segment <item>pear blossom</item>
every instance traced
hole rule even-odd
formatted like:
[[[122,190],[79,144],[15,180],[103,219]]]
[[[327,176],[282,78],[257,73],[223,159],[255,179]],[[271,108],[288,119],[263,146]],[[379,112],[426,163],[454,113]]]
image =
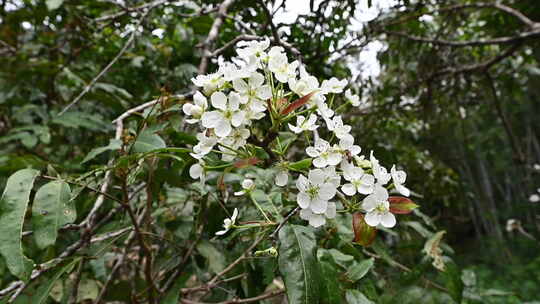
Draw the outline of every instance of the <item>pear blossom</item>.
[[[319,169],[314,169],[309,171],[307,179],[304,175],[300,175],[296,182],[296,185],[299,191],[297,198],[298,205],[303,209],[309,209],[316,214],[323,214],[327,209],[328,205],[328,201],[334,197],[337,191],[336,187],[333,183],[325,182],[325,174],[323,170]]]
[[[299,213],[300,217],[305,220],[309,221],[310,225],[316,228],[321,226],[325,224],[328,217],[330,219],[335,218],[336,214],[336,204],[333,202],[328,202],[327,208],[326,209],[324,213],[320,214],[313,213],[310,209],[301,209]]]
[[[530,202],[535,203],[540,201],[540,196],[537,194],[532,194],[531,196],[530,194],[529,200]]]
[[[357,192],[361,194],[370,194],[374,191],[375,180],[374,176],[369,174],[365,174],[362,168],[356,167],[349,163],[343,160],[341,167],[343,171],[343,176],[345,180],[350,182],[345,184],[340,188],[346,195],[351,196],[355,195]]]
[[[316,77],[308,74],[304,66],[299,67],[300,75],[300,79],[292,78],[288,79],[289,88],[295,93],[300,96],[304,96],[312,92],[319,90],[319,83]]]
[[[189,172],[190,176],[194,179],[200,179],[201,183],[204,184],[206,178],[206,174],[203,166],[204,164],[204,162],[200,161],[199,162],[194,164],[190,167]]]
[[[357,95],[351,93],[353,92],[349,89],[345,91],[345,97],[351,104],[351,105],[355,106],[355,107],[360,105],[360,97]]]
[[[289,79],[296,77],[296,69],[300,63],[297,60],[289,64],[288,59],[282,47],[275,46],[271,48],[268,54],[268,69],[273,72],[275,76],[278,81],[283,83],[287,83]]]
[[[296,126],[292,125],[289,123],[288,125],[291,131],[297,134],[301,133],[304,131],[313,131],[317,129],[319,127],[315,123],[317,119],[317,117],[315,114],[311,114],[307,120],[304,116],[300,115],[297,116],[297,124]]]
[[[354,157],[358,155],[361,151],[361,150],[360,146],[356,145],[354,145],[354,140],[353,136],[347,137],[348,136],[341,138],[339,142],[339,146],[342,151],[347,154],[348,157]]]
[[[247,78],[250,76],[250,72],[248,68],[244,67],[239,67],[235,64],[231,62],[223,62],[220,66],[219,70],[222,74],[225,81],[233,81],[240,78]]]
[[[347,79],[339,80],[333,76],[332,78],[328,80],[324,80],[321,85],[321,89],[324,94],[331,93],[342,93],[344,88],[347,84]]]
[[[270,45],[270,41],[267,36],[263,41],[241,41],[237,43],[237,47],[236,51],[238,55],[242,58],[246,59],[251,57],[262,58],[266,57],[265,51]]]
[[[182,108],[184,113],[189,116],[194,117],[190,119],[186,119],[186,122],[191,124],[199,122],[201,117],[205,111],[207,109],[208,105],[206,97],[197,90],[193,97],[194,104],[190,103],[184,104]]]
[[[264,77],[261,73],[253,72],[249,77],[247,82],[240,78],[233,80],[233,88],[239,93],[242,98],[240,103],[246,103],[251,100],[255,99],[260,100],[266,100],[272,97],[271,89],[269,85],[263,85],[264,81]]]
[[[194,84],[199,87],[203,87],[203,89],[204,93],[209,94],[215,91],[221,87],[225,84],[225,80],[222,73],[218,71],[218,72],[206,75],[199,75],[196,77],[191,79]]]
[[[244,122],[245,112],[239,108],[240,102],[240,97],[237,93],[233,92],[230,93],[228,98],[223,92],[216,92],[211,95],[211,100],[212,106],[219,110],[204,113],[202,117],[202,125],[207,128],[213,128],[215,133],[219,137],[225,137],[229,135],[232,130],[232,126],[239,127]]]
[[[251,179],[244,179],[241,184],[243,190],[236,192],[234,192],[235,197],[236,196],[240,196],[245,194],[249,192],[255,188],[255,185],[253,180]]]
[[[228,232],[231,228],[233,228],[236,222],[236,219],[238,215],[238,210],[236,207],[233,212],[233,215],[229,218],[224,219],[224,225],[223,223],[224,230],[219,231],[214,234],[218,235],[223,235]]]
[[[204,156],[210,152],[217,143],[218,139],[214,136],[213,135],[207,136],[205,131],[201,133],[198,133],[196,137],[199,141],[198,144],[193,147],[193,153],[189,153],[196,159],[200,159]]]
[[[329,165],[334,166],[340,163],[342,156],[336,149],[332,148],[328,142],[320,138],[317,138],[314,145],[306,148],[306,152],[309,156],[314,158],[313,161],[313,165],[318,168],[322,168]]]
[[[410,190],[403,185],[405,182],[407,176],[405,171],[400,170],[396,170],[395,165],[393,165],[391,169],[391,175],[393,182],[394,185],[397,191],[401,194],[405,196],[409,196],[410,194]]]
[[[396,223],[396,219],[394,215],[389,211],[388,193],[386,189],[380,186],[376,186],[373,193],[369,195],[363,200],[362,207],[367,212],[365,216],[365,220],[368,225],[374,227],[380,224],[386,228],[390,228],[394,227]]]
[[[342,120],[342,116],[334,116],[331,120],[327,121],[327,126],[330,131],[331,131],[335,134],[337,138],[341,139],[347,137],[352,137],[350,134],[351,129],[352,129],[350,125],[345,125]]]
[[[380,165],[378,160],[374,157],[373,151],[371,151],[370,157],[370,161],[373,173],[373,174],[377,180],[377,184],[382,185],[384,185],[388,183],[392,177],[391,176],[387,171],[387,169]]]

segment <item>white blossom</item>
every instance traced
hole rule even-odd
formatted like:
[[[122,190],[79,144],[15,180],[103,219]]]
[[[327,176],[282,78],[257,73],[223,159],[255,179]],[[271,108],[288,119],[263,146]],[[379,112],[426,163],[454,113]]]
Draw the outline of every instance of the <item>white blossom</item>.
[[[211,135],[210,136],[206,136],[207,132],[197,133],[198,144],[193,147],[193,153],[190,154],[196,159],[200,159],[211,151],[218,141],[216,137]]]
[[[319,83],[316,77],[312,76],[308,74],[303,66],[299,67],[300,75],[299,79],[294,78],[290,78],[288,81],[289,87],[293,92],[300,96],[304,96],[315,91],[319,90]]]
[[[393,165],[391,169],[391,174],[394,186],[399,193],[405,196],[409,196],[410,194],[410,190],[403,185],[405,182],[407,177],[406,172],[405,172],[401,170],[396,170],[395,165]]]
[[[199,122],[201,117],[208,107],[207,98],[198,91],[193,95],[194,104],[190,103],[185,103],[182,108],[185,114],[193,117],[190,119],[186,119],[186,122],[191,124]]]
[[[300,63],[297,60],[289,64],[288,59],[286,55],[283,51],[283,48],[275,46],[271,48],[268,54],[268,67],[270,71],[274,73],[275,76],[278,81],[283,83],[287,83],[289,79],[296,77],[296,69]]]
[[[264,81],[264,77],[262,74],[255,72],[250,75],[247,82],[241,78],[233,80],[233,88],[240,94],[241,98],[241,103],[246,103],[252,100],[266,100],[272,97],[271,89],[269,85],[263,85]]]
[[[205,183],[206,175],[206,174],[203,167],[204,163],[200,161],[199,162],[194,164],[190,167],[189,172],[190,176],[194,179],[200,179],[201,183],[203,184]]]
[[[314,145],[306,148],[306,152],[309,156],[314,158],[313,161],[313,165],[318,168],[322,168],[329,165],[334,166],[341,162],[342,156],[336,149],[332,148],[328,142],[320,138],[317,138]]]
[[[204,113],[202,117],[202,125],[207,128],[213,128],[215,133],[219,137],[225,137],[229,135],[232,130],[232,126],[239,127],[244,122],[245,116],[245,112],[239,109],[240,101],[240,97],[237,93],[233,92],[230,93],[228,98],[223,92],[216,92],[211,95],[211,100],[212,106],[219,110]]]
[[[289,123],[288,125],[291,131],[297,134],[301,133],[304,131],[312,131],[317,129],[319,127],[315,123],[317,119],[317,117],[315,114],[311,114],[307,120],[304,116],[300,115],[297,116],[297,125],[295,126]]]
[[[324,213],[320,214],[313,213],[310,209],[301,209],[299,213],[300,217],[305,220],[309,221],[309,224],[314,227],[319,227],[325,224],[328,217],[330,219],[335,218],[336,214],[336,204],[333,202],[328,202],[327,207]]]
[[[540,196],[537,194],[532,194],[531,196],[530,194],[529,200],[530,202],[535,203],[540,201]]]
[[[332,119],[327,121],[327,126],[330,131],[331,131],[335,134],[337,138],[341,139],[347,137],[351,138],[350,132],[352,128],[350,125],[345,125],[342,120],[342,116],[334,116]]]
[[[387,171],[387,169],[380,165],[378,160],[374,157],[373,151],[371,151],[370,157],[370,161],[373,173],[373,174],[377,180],[377,184],[381,185],[385,185],[386,184],[390,181],[391,177],[391,176]]]
[[[342,93],[344,88],[347,84],[347,80],[343,79],[344,80],[338,80],[337,78],[333,77],[331,79],[323,81],[321,87],[323,94],[332,93]]]
[[[340,149],[350,157],[354,157],[358,155],[361,151],[361,150],[360,146],[356,145],[354,145],[354,138],[351,136],[346,136],[342,138],[341,138],[339,142],[339,145]]]
[[[370,226],[374,227],[380,224],[386,228],[390,228],[394,227],[396,223],[396,219],[394,215],[389,210],[388,193],[386,189],[380,186],[376,186],[373,193],[369,195],[363,200],[362,207],[367,212],[365,216],[365,222]]]
[[[209,94],[210,94],[218,89],[224,85],[225,81],[225,80],[222,73],[218,71],[218,72],[210,74],[204,75],[199,75],[196,77],[191,79],[194,84],[199,87],[203,87],[203,89],[204,93]]]
[[[358,106],[362,103],[360,103],[360,97],[357,95],[351,93],[353,92],[349,89],[345,91],[345,95],[346,99],[350,102],[352,106]]]
[[[335,196],[337,190],[335,185],[325,181],[325,174],[323,170],[319,169],[309,170],[308,178],[301,174],[296,182],[299,192],[297,196],[297,202],[302,209],[309,209],[316,214],[323,214],[327,209],[329,200]]]
[[[352,196],[358,193],[367,195],[372,193],[374,189],[375,181],[375,177],[369,174],[365,174],[362,168],[356,167],[349,163],[345,161],[341,162],[341,167],[343,171],[343,176],[345,180],[350,182],[345,184],[340,188],[347,196]]]
[[[255,187],[254,181],[251,179],[244,179],[241,184],[243,190],[236,192],[234,192],[235,197],[236,196],[240,196],[245,194],[254,189]]]
[[[238,55],[242,58],[247,59],[251,57],[262,58],[266,57],[265,50],[270,46],[270,41],[267,36],[263,41],[241,41],[237,43],[237,47],[236,51]]]
[[[224,225],[223,223],[224,230],[219,231],[214,234],[218,235],[223,235],[228,232],[231,228],[233,228],[236,222],[236,219],[238,215],[238,211],[236,207],[233,212],[233,215],[229,218],[224,219]]]

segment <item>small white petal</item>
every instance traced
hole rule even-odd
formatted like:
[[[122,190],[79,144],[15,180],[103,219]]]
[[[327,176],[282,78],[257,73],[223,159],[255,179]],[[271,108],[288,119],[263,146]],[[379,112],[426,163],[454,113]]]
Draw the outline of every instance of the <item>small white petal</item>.
[[[326,210],[325,214],[327,218],[335,218],[336,214],[336,204],[333,202],[328,202],[327,210]]]
[[[217,91],[219,92],[214,92],[211,96],[211,102],[212,106],[218,109],[222,110],[226,110],[227,98],[225,94],[221,92]]]
[[[356,192],[356,188],[351,183],[347,183],[342,186],[341,189],[343,192],[344,193],[349,196],[353,196]]]
[[[331,199],[335,196],[336,192],[336,188],[333,184],[329,183],[324,183],[324,184],[320,186],[319,193],[319,197],[323,199],[323,200],[327,200],[327,201]]]
[[[314,227],[316,228],[321,226],[325,224],[326,223],[326,219],[323,215],[315,214],[311,216],[311,217],[309,220],[309,224]]]
[[[308,180],[305,176],[301,174],[298,178],[296,182],[296,187],[297,187],[299,191],[303,192],[307,191],[308,186],[309,184]]]
[[[312,200],[310,205],[309,206],[313,213],[317,214],[321,214],[325,212],[327,208],[328,201],[320,199],[314,199],[316,200]]]
[[[375,212],[370,212],[366,214],[364,218],[366,223],[370,226],[376,227],[380,222],[381,224],[381,217],[379,213]]]
[[[381,223],[384,227],[389,228],[390,228],[394,227],[396,223],[396,219],[393,213],[388,212],[382,215],[381,216]]]
[[[217,136],[220,137],[224,137],[228,136],[231,132],[232,129],[230,124],[229,121],[225,120],[219,120],[216,124],[214,128],[214,130]]]
[[[309,207],[311,202],[309,195],[304,192],[300,192],[297,196],[297,202],[299,206],[303,209],[305,209]]]
[[[275,182],[277,186],[283,186],[287,185],[288,181],[288,175],[287,171],[281,171],[276,175],[275,180]]]

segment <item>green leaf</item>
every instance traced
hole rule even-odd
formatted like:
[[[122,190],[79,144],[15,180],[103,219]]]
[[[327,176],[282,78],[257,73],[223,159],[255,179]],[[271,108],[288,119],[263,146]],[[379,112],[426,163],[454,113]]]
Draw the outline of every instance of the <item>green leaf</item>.
[[[34,238],[39,248],[43,249],[55,243],[59,228],[69,223],[72,223],[76,218],[76,212],[74,204],[70,203],[71,191],[69,186],[65,181],[57,180],[48,183],[43,186],[37,191],[32,208],[32,224],[34,231]]]
[[[0,202],[0,226],[3,230],[0,234],[0,253],[4,258],[11,273],[24,281],[29,280],[33,266],[33,261],[24,255],[22,247],[22,231],[24,218],[29,201],[30,193],[35,179],[38,175],[39,171],[32,169],[23,169],[14,173],[8,180]]]
[[[138,136],[137,140],[134,144],[134,152],[147,152],[158,149],[167,147],[162,138],[158,135],[151,132],[145,130]]]
[[[209,269],[215,273],[219,273],[221,271],[225,268],[225,264],[226,262],[224,254],[215,248],[210,242],[206,241],[202,241],[196,246],[197,250],[201,255],[207,259]]]
[[[279,251],[279,269],[283,277],[286,289],[288,300],[290,304],[314,304],[319,303],[320,296],[318,263],[316,257],[316,251],[317,249],[315,236],[312,230],[302,226],[294,225],[286,225],[280,230],[279,235],[280,244]]]
[[[300,161],[289,164],[289,169],[295,171],[300,171],[308,169],[311,166],[312,160],[311,158],[307,158]]]
[[[80,261],[81,258],[76,258],[65,266],[56,272],[51,279],[47,280],[39,286],[36,292],[32,297],[32,304],[40,304],[45,302],[50,294],[52,289],[54,285],[63,274],[70,271],[75,264]]]
[[[94,158],[98,155],[106,151],[112,150],[116,150],[120,149],[122,145],[122,141],[120,140],[115,139],[111,139],[108,145],[106,146],[101,147],[92,149],[87,155],[81,163],[85,163]]]
[[[58,8],[63,4],[63,0],[46,0],[46,5],[49,11],[50,10],[54,10]]]
[[[375,304],[370,300],[361,292],[357,290],[352,290],[352,289],[346,291],[346,299],[348,304]]]
[[[335,303],[342,303],[342,299],[343,297],[338,278],[340,274],[336,266],[329,262],[322,260],[319,263],[323,281],[323,283],[321,287],[322,303],[326,303],[330,304]]]
[[[374,260],[375,259],[371,258],[355,264],[347,271],[346,276],[353,282],[355,282],[361,279],[367,274],[374,264]]]
[[[190,278],[191,274],[190,273],[186,273],[179,277],[169,291],[165,296],[162,302],[164,304],[177,304],[180,293],[181,288],[185,285],[186,281]]]

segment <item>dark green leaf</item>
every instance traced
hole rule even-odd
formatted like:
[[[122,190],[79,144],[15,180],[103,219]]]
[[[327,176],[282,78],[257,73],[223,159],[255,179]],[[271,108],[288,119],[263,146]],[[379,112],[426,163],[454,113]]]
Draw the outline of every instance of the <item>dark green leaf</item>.
[[[320,298],[319,275],[318,263],[316,257],[316,252],[317,248],[315,236],[312,230],[303,226],[293,225],[286,225],[280,230],[279,235],[280,244],[279,251],[279,268],[283,278],[287,292],[287,296],[290,304],[314,304],[319,303]]]
[[[2,254],[11,273],[24,281],[29,280],[33,266],[33,261],[29,259],[24,255],[22,247],[22,232],[24,217],[28,206],[30,193],[35,179],[38,175],[39,171],[32,169],[23,169],[14,173],[8,180],[0,202],[0,226],[2,230],[0,234],[0,254]]]
[[[70,203],[71,191],[69,185],[63,181],[58,180],[47,183],[37,191],[32,208],[32,224],[34,231],[34,238],[38,247],[42,249],[55,243],[57,237],[58,229],[67,224],[73,222],[76,218],[76,211],[73,203]]]
[[[374,260],[375,259],[371,258],[358,263],[356,263],[347,271],[346,275],[351,281],[355,282],[363,278],[369,271],[373,265],[374,264]]]
[[[82,163],[86,163],[94,158],[98,155],[106,151],[112,150],[116,150],[120,149],[122,145],[122,141],[121,140],[111,139],[108,145],[106,146],[101,147],[92,149],[87,155],[82,162]]]

